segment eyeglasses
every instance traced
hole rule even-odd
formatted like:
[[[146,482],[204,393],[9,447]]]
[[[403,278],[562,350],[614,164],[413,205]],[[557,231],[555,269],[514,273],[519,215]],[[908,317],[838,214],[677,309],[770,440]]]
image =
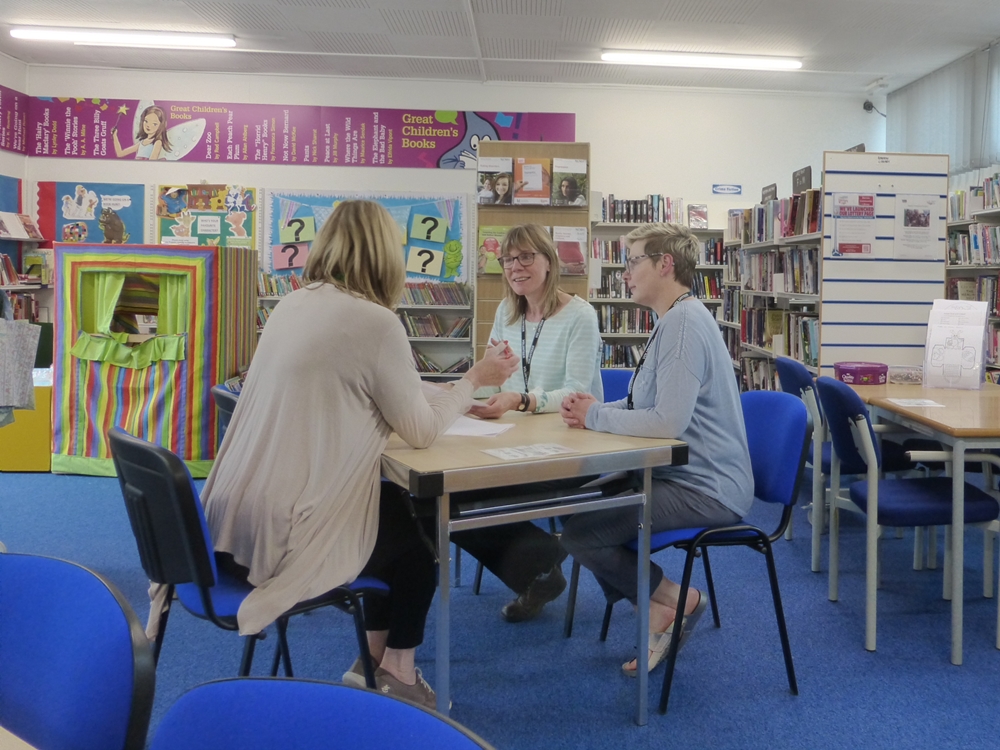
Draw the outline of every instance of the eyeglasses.
[[[504,268],[508,268],[512,267],[515,260],[519,262],[522,267],[527,267],[533,264],[538,253],[532,252],[524,252],[517,255],[502,255],[499,259]]]
[[[628,258],[626,261],[627,270],[631,273],[638,264],[647,258],[661,257],[665,253],[649,253],[647,254],[642,254]]]

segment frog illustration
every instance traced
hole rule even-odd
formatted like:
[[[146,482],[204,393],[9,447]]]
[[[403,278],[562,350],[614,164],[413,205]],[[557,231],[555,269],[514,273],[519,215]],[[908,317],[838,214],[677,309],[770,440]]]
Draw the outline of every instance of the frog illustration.
[[[113,210],[109,208],[104,208],[101,213],[98,223],[104,235],[104,244],[123,244],[127,242],[130,236],[126,229],[124,224],[118,214]]]

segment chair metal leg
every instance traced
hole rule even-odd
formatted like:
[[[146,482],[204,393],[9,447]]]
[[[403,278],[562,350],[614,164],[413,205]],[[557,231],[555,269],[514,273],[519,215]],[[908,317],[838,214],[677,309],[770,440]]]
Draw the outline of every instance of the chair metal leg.
[[[712,610],[714,623],[716,628],[720,628],[721,624],[713,578],[708,553],[708,547],[701,547],[700,552],[702,557],[706,580],[707,589]]]
[[[839,598],[839,512],[838,499],[840,487],[840,464],[839,459],[834,452],[831,461],[831,480],[829,514],[829,531],[828,550],[829,554],[828,585],[828,600],[836,602]]]
[[[477,561],[476,573],[475,574],[473,586],[473,595],[479,595],[480,593],[484,567],[482,561]]]
[[[924,542],[927,530],[926,527],[916,527],[914,531],[913,566],[913,571],[920,571],[924,569],[924,550],[925,546]]]
[[[992,598],[994,585],[993,580],[993,570],[994,542],[995,532],[987,527],[983,531],[983,594],[984,598]]]
[[[580,572],[580,564],[574,559],[571,569],[571,576],[567,598],[567,602],[564,623],[564,638],[570,638],[572,634],[577,594]]]
[[[462,551],[462,549],[457,545],[455,545],[455,579],[454,586],[457,588],[461,586]]]
[[[360,597],[352,591],[345,591],[349,601],[348,611],[353,617],[362,665],[367,687],[371,689],[376,688],[372,659],[368,645],[363,612]]]
[[[780,636],[790,690],[793,695],[798,695],[797,683],[783,609],[775,566],[770,542],[764,534],[761,535],[766,560],[777,622]]]
[[[159,619],[156,638],[153,645],[154,666],[158,664],[158,661],[161,650],[172,602],[175,589],[174,585],[170,584],[167,590],[164,606]]]
[[[255,648],[257,640],[262,638],[262,633],[246,636],[244,640],[244,648],[239,673],[239,677],[246,677],[250,675]]]
[[[276,622],[276,627],[278,635],[274,658],[272,664],[271,676],[277,676],[279,660],[283,661],[284,665],[285,676],[290,678],[294,676],[290,659],[290,651],[287,640],[287,630],[288,618],[279,618]]]
[[[937,526],[930,526],[927,531],[926,548],[927,546],[926,561],[926,568],[932,570],[937,570]]]
[[[677,610],[674,622],[672,636],[666,660],[666,670],[664,675],[659,706],[659,713],[664,714],[666,713],[679,643],[683,631],[684,607],[680,606]],[[694,547],[690,547],[687,553],[677,601],[686,603],[694,561]],[[641,659],[637,661],[637,668],[643,667]],[[640,651],[643,644],[639,644]]]
[[[607,602],[602,622],[601,632],[599,638],[600,642],[605,642],[608,633],[613,606],[612,602]]]

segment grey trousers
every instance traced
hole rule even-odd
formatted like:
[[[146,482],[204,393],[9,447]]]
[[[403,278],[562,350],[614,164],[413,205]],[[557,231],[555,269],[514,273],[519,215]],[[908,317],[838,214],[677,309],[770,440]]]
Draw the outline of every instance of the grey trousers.
[[[561,540],[563,547],[582,565],[593,572],[610,603],[624,598],[636,605],[637,599],[637,576],[638,554],[623,545],[638,537],[638,508],[633,506],[579,514],[565,519]],[[738,524],[742,518],[715,500],[694,489],[668,481],[654,479],[651,512],[652,533],[678,529]],[[660,566],[650,562],[650,595],[656,588],[664,577]]]

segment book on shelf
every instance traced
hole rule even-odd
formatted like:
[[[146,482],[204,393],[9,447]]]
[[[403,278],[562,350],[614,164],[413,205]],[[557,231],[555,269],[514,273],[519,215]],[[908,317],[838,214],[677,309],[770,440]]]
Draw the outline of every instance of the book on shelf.
[[[512,175],[512,157],[493,157],[479,156],[478,161],[478,168],[477,203],[482,204],[505,205],[511,205],[513,180]]]
[[[447,306],[466,307],[470,306],[470,291],[465,284],[458,282],[407,282],[404,289],[404,297],[400,304],[414,306],[435,306],[442,305]]]
[[[708,208],[707,204],[688,204],[687,210],[688,222],[688,227],[692,229],[709,229]]]
[[[609,194],[602,204],[602,220],[609,223],[660,223],[667,222],[680,224],[684,222],[684,202],[682,198],[672,198],[657,194],[649,194],[643,199],[616,199],[613,194]]]
[[[578,227],[552,226],[552,237],[557,249],[561,275],[586,275],[586,251],[588,239],[588,227]]]
[[[969,190],[958,190],[949,194],[948,201],[948,221],[959,221],[970,220],[975,212],[985,209],[983,186],[970,186]]]
[[[47,285],[51,283],[54,266],[54,249],[35,247],[30,251],[26,251],[22,256],[22,268],[24,277],[27,283]]]
[[[551,205],[551,159],[542,157],[514,157],[514,182],[513,205]]]
[[[44,239],[34,220],[28,214],[17,214],[17,217],[29,239],[40,241]]]
[[[588,180],[588,165],[586,159],[552,158],[551,206],[587,206],[589,189]]]
[[[478,231],[478,244],[477,265],[479,274],[502,274],[502,267],[499,260],[501,252],[502,241],[510,227],[506,226],[479,226]]]
[[[20,279],[11,257],[0,251],[0,286],[17,285],[20,283]]]
[[[0,212],[0,239],[23,240],[41,240],[42,236],[33,220],[28,215],[11,212]]]

